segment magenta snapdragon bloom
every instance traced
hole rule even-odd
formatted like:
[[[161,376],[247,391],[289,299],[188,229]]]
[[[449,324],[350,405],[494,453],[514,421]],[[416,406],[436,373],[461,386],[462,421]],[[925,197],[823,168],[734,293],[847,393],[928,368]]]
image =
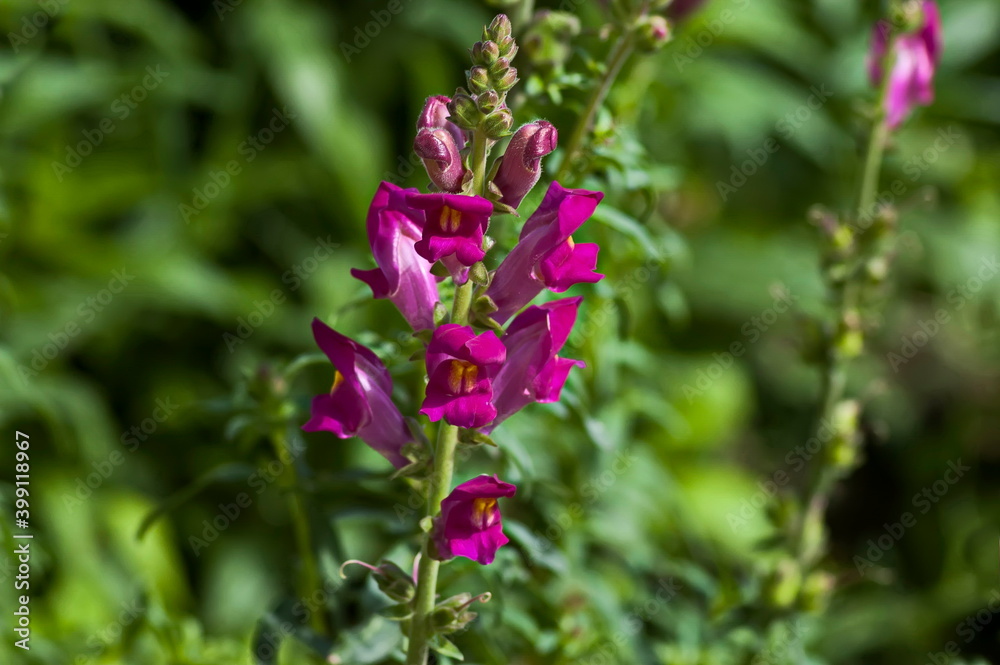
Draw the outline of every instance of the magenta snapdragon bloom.
[[[563,299],[529,307],[516,316],[501,339],[507,351],[507,360],[493,381],[494,391],[493,403],[497,410],[497,416],[483,431],[489,433],[504,420],[531,402],[557,402],[570,370],[575,366],[586,367],[584,361],[562,358],[556,355],[566,343],[576,319],[582,297]]]
[[[445,560],[458,556],[470,558],[483,565],[492,563],[499,548],[509,542],[502,530],[501,514],[497,502],[498,498],[509,498],[515,494],[517,486],[499,480],[496,476],[481,475],[457,486],[442,502],[440,515],[435,519],[434,538],[438,559]]]
[[[403,446],[414,440],[404,419],[392,400],[392,380],[384,364],[371,350],[327,326],[318,319],[314,319],[312,325],[315,341],[336,369],[330,392],[313,398],[311,406],[311,419],[301,427],[307,432],[328,431],[341,438],[358,437],[388,460],[397,468],[401,468],[410,462],[402,453]]]
[[[923,18],[921,27],[916,31],[898,36],[894,43],[892,68],[890,72],[885,110],[890,128],[896,128],[905,120],[916,106],[931,104],[934,98],[933,80],[940,58],[942,46],[941,20],[937,5],[933,0],[923,0],[922,5]],[[885,21],[879,21],[873,28],[872,42],[868,65],[870,78],[873,85],[880,86],[883,76],[883,65],[887,52],[890,27]]]
[[[416,253],[432,263],[452,256],[463,266],[470,266],[484,258],[483,240],[493,209],[492,203],[483,197],[441,193],[428,194],[412,193],[406,196],[407,204],[412,208],[423,211],[425,215],[422,238],[415,244]]]
[[[460,192],[467,171],[464,167],[460,153],[466,141],[464,132],[457,126],[449,121],[449,112],[447,106],[451,100],[444,96],[433,96],[427,99],[417,124],[417,134],[414,141],[414,151],[422,160],[428,175],[434,185],[444,192]]]
[[[490,316],[501,325],[545,288],[562,293],[574,284],[599,281],[604,276],[595,272],[599,246],[595,243],[575,243],[571,236],[592,214],[603,197],[601,192],[578,189],[567,189],[553,181],[537,210],[532,214],[523,227],[517,244],[499,266],[487,292],[499,309]]]
[[[493,380],[506,359],[506,349],[494,332],[489,331],[477,336],[471,327],[454,324],[446,324],[436,328],[426,351],[426,362],[428,381],[425,398],[420,411],[434,421],[444,420],[451,425],[468,428],[477,428],[486,425],[496,417],[497,411],[493,404]]]
[[[549,122],[541,120],[521,126],[512,137],[502,158],[493,182],[502,194],[501,202],[516,209],[524,197],[537,183],[541,174],[541,158],[556,149],[558,134],[556,128]]]
[[[414,330],[434,328],[434,308],[439,299],[436,277],[431,273],[432,263],[418,254],[414,247],[422,234],[423,214],[407,207],[405,196],[416,189],[404,189],[387,182],[381,182],[369,209],[366,224],[371,250],[378,267],[371,270],[352,269],[350,274],[369,285],[376,299],[390,299]]]

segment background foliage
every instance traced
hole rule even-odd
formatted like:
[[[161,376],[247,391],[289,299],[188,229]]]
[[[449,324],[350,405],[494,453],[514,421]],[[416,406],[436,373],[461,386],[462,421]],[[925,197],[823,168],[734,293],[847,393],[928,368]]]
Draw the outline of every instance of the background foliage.
[[[474,663],[922,663],[954,641],[964,662],[1000,657],[991,598],[997,596],[998,418],[997,270],[1000,158],[1000,6],[990,0],[942,0],[945,48],[935,103],[897,133],[881,182],[902,182],[900,242],[878,329],[851,373],[865,402],[863,464],[836,490],[829,514],[829,577],[799,578],[780,548],[764,547],[781,510],[762,508],[777,470],[789,473],[788,492],[806,480],[786,456],[807,441],[818,398],[818,373],[802,359],[810,337],[799,313],[768,314],[781,284],[805,313],[824,310],[818,235],[805,216],[814,203],[850,210],[866,128],[864,56],[875,4],[829,0],[710,0],[660,53],[633,58],[601,111],[582,184],[609,192],[602,211],[578,239],[600,241],[604,283],[580,290],[589,296],[569,353],[589,364],[571,380],[563,405],[531,407],[498,432],[499,450],[473,450],[461,474],[497,469],[520,489],[503,510],[512,545],[488,568],[463,560],[444,568],[445,591],[495,591],[476,623],[453,640]],[[156,0],[11,0],[0,15],[8,47],[0,55],[0,415],[7,442],[24,430],[32,441],[32,651],[14,649],[9,631],[0,645],[5,663],[249,663],[252,643],[282,645],[282,662],[304,662],[303,647],[264,622],[326,606],[343,663],[384,662],[396,646],[373,585],[356,571],[342,582],[335,569],[346,558],[410,561],[418,517],[401,482],[388,482],[383,461],[359,444],[316,435],[295,462],[320,548],[327,594],[301,599],[284,471],[261,436],[260,366],[277,367],[313,347],[307,322],[318,315],[392,358],[404,405],[420,396],[402,318],[348,275],[350,267],[370,267],[362,219],[379,178],[424,188],[425,178],[410,160],[414,121],[426,95],[450,93],[461,82],[467,49],[495,9],[457,0],[408,1],[362,45],[364,28],[387,4],[282,0],[169,3]],[[581,33],[548,66],[519,55],[523,84],[518,119],[549,118],[567,138],[581,112],[585,89],[608,50],[596,5],[563,3],[581,17]],[[909,510],[917,521],[860,573],[856,561]],[[956,459],[971,468],[924,512],[914,495],[935,484]],[[330,380],[328,368],[304,368],[292,385],[300,408]],[[12,465],[3,461],[4,548],[11,551]],[[5,558],[0,611],[9,619],[13,567]],[[137,539],[141,521],[167,500],[169,510]],[[748,167],[770,137],[779,147]],[[725,356],[734,341],[747,348],[737,359]],[[941,308],[949,321],[926,334]],[[511,219],[500,242],[517,233]]]

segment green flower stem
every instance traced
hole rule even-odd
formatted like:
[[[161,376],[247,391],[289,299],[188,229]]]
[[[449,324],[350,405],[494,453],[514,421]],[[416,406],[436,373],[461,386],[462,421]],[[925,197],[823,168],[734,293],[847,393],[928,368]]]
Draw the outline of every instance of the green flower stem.
[[[429,648],[429,641],[433,635],[430,619],[434,608],[437,591],[437,580],[440,562],[431,556],[433,547],[431,532],[424,535],[422,553],[417,572],[417,585],[409,636],[406,665],[426,665]],[[455,464],[455,454],[458,442],[459,427],[448,424],[442,420],[438,427],[434,456],[434,465],[427,493],[427,516],[434,517],[440,512],[441,503],[447,495],[451,487]],[[481,131],[474,131],[472,139],[471,167],[473,174],[473,193],[480,195],[485,194],[488,139]],[[468,323],[474,284],[470,279],[464,284],[456,286],[451,317],[452,322],[464,325]]]
[[[594,120],[599,109],[604,102],[614,81],[631,54],[633,50],[633,46],[630,32],[626,31],[618,39],[610,52],[603,74],[588,102],[584,113],[574,128],[566,147],[564,156],[554,180],[563,181],[570,175],[573,162],[582,148],[582,144],[592,128]]]
[[[315,594],[323,592],[323,585],[315,555],[308,512],[300,490],[300,479],[295,466],[294,456],[290,448],[285,423],[272,429],[270,437],[274,452],[283,467],[280,479],[280,488],[286,493],[297,547],[302,563],[302,572],[299,593],[302,598],[320,597]],[[310,626],[322,635],[328,634],[325,616],[321,610],[313,611],[310,617]]]
[[[857,280],[863,275],[864,253],[858,240],[854,238],[854,247],[859,253],[846,278],[833,286],[833,294],[836,316],[836,331],[826,352],[823,381],[821,410],[813,432],[817,432],[834,417],[837,406],[844,397],[847,383],[847,358],[838,343],[840,327],[845,318],[858,308],[862,288]],[[866,152],[858,197],[857,218],[874,214],[879,178],[889,131],[886,109],[889,82],[893,59],[894,38],[890,36],[883,65],[883,77],[879,91],[875,117]],[[822,554],[821,539],[810,537],[821,527],[830,494],[838,478],[837,471],[826,465],[818,470],[808,496],[805,513],[800,524],[797,558],[805,566],[811,566]]]

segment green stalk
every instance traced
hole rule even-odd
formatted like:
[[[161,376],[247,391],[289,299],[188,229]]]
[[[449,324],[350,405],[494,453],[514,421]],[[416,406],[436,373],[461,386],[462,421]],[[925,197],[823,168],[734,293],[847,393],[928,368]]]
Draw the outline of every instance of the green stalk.
[[[417,572],[417,585],[409,637],[406,665],[426,665],[432,631],[430,619],[435,603],[440,562],[430,556],[433,545],[430,531],[424,537],[421,556]],[[427,517],[435,517],[440,511],[441,503],[450,490],[455,466],[455,453],[458,442],[458,427],[448,424],[442,420],[438,427],[434,456],[434,466],[429,482],[427,501]],[[473,192],[479,195],[485,194],[488,139],[481,131],[474,131],[472,139],[471,167],[473,172]],[[474,284],[471,279],[455,288],[451,322],[464,325],[468,323]]]
[[[591,130],[596,114],[606,98],[614,81],[633,50],[633,46],[630,32],[626,31],[618,39],[610,51],[603,75],[588,101],[585,111],[574,128],[566,147],[564,156],[554,180],[563,181],[570,174],[572,163],[581,149],[585,139]]]
[[[879,90],[876,115],[866,151],[857,204],[857,218],[873,214],[882,162],[889,134],[886,105],[890,75],[893,64],[894,37],[889,38],[883,68],[883,78]],[[824,465],[818,472],[808,497],[806,512],[803,516],[799,532],[798,557],[802,564],[809,565],[820,555],[819,543],[809,541],[808,535],[810,527],[819,528],[838,474],[832,469]],[[821,408],[814,431],[818,433],[824,424],[833,418],[836,407],[844,397],[847,381],[847,359],[838,347],[836,332],[826,353]],[[855,245],[860,253],[845,279],[835,285],[833,294],[835,306],[837,331],[846,316],[858,308],[861,287],[857,280],[863,273],[864,254],[855,238]]]
[[[302,563],[302,572],[299,591],[301,598],[320,597],[315,594],[322,593],[323,585],[314,551],[308,512],[300,491],[300,479],[295,466],[294,457],[290,448],[284,424],[273,428],[270,437],[275,454],[283,466],[280,478],[282,490],[287,493],[289,510],[291,515],[296,543]],[[328,634],[323,610],[313,611],[310,617],[310,624],[313,629],[322,635]]]

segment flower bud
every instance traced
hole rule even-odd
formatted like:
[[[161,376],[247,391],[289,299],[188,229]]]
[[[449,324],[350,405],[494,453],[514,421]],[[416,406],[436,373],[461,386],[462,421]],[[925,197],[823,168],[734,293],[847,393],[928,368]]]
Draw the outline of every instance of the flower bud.
[[[504,14],[499,14],[492,21],[485,31],[489,39],[498,43],[505,38],[511,38],[512,34],[512,26],[508,17]]]
[[[488,71],[491,78],[496,79],[500,78],[510,69],[511,65],[510,60],[504,56],[496,60],[493,64],[489,66]]]
[[[640,50],[647,52],[654,52],[660,49],[670,40],[671,34],[670,28],[666,19],[661,16],[644,16],[637,23],[635,27],[635,33],[637,45]]]
[[[448,106],[451,100],[447,97],[442,95],[428,97],[417,121],[417,126],[418,130],[424,128],[443,128],[450,114]]]
[[[513,124],[513,117],[508,108],[501,108],[487,116],[484,120],[482,126],[482,130],[488,138],[497,139],[509,135],[511,129]]]
[[[487,114],[491,113],[499,107],[501,101],[499,95],[494,90],[489,90],[477,96],[476,100],[478,108],[482,113]]]
[[[768,599],[772,605],[778,608],[789,608],[800,593],[802,581],[802,571],[796,562],[790,559],[780,561],[768,580],[766,593]]]
[[[392,599],[401,602],[408,602],[415,597],[415,586],[411,576],[391,561],[383,560],[379,566],[380,574],[375,576],[376,582],[382,592]]]
[[[476,284],[482,286],[488,286],[490,281],[490,274],[481,260],[469,268],[469,278]]]
[[[509,67],[503,75],[494,80],[494,86],[495,90],[500,93],[505,93],[512,89],[519,79],[517,77],[517,69],[513,67]]]
[[[576,15],[561,11],[542,10],[537,12],[534,19],[521,40],[529,58],[535,66],[546,69],[562,68],[573,54],[573,41],[581,32],[581,21]]]
[[[451,133],[445,129],[440,128],[430,129],[424,128],[419,131],[414,141],[414,151],[422,159],[426,172],[431,180],[441,191],[454,193],[461,190],[465,171],[459,149]]]
[[[496,42],[488,40],[475,43],[471,51],[471,56],[473,64],[477,65],[488,66],[492,65],[500,56],[500,49]]]
[[[518,46],[512,37],[507,37],[498,41],[498,45],[500,56],[512,60],[518,52]]]
[[[477,128],[482,117],[475,100],[471,96],[464,94],[457,94],[449,104],[448,109],[450,113],[450,121],[459,127],[466,130],[473,130]]]
[[[502,194],[501,202],[515,209],[539,180],[541,173],[541,158],[556,149],[558,134],[556,128],[549,122],[541,120],[521,126],[513,136],[501,161],[493,182]]]
[[[481,66],[475,66],[468,72],[468,82],[470,91],[475,94],[480,94],[490,89],[490,76],[487,69]]]
[[[426,101],[417,122],[417,129],[437,129],[442,128],[448,130],[452,135],[458,148],[461,149],[465,146],[466,138],[463,130],[450,121],[449,105],[451,101],[447,96],[430,96]]]

